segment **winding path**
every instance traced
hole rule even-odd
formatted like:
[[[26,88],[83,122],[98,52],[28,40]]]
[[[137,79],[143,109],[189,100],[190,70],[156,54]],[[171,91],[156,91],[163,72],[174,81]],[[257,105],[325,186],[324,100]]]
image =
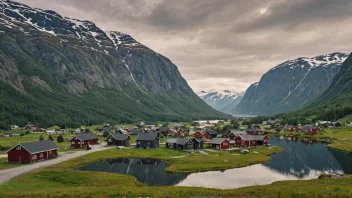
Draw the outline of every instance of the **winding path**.
[[[30,171],[32,171],[36,169],[48,166],[53,165],[75,158],[94,152],[111,148],[112,147],[103,147],[99,145],[95,145],[97,146],[91,146],[92,150],[74,151],[74,153],[60,153],[59,157],[49,160],[39,162],[22,166],[14,168],[2,170],[0,172],[0,185],[6,182],[15,177]]]

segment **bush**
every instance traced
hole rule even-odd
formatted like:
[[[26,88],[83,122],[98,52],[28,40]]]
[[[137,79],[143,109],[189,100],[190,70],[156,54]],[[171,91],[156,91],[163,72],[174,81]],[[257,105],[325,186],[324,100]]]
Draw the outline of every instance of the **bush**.
[[[64,142],[64,137],[62,135],[58,135],[60,136],[57,136],[57,142],[60,143]]]
[[[43,135],[40,135],[39,140],[39,141],[43,141],[44,139]]]
[[[50,135],[48,136],[48,140],[54,141],[53,137]]]
[[[27,130],[26,132],[25,130],[25,135],[31,134],[29,133],[31,132]]]
[[[25,134],[23,133],[21,133],[20,136],[25,136]]]

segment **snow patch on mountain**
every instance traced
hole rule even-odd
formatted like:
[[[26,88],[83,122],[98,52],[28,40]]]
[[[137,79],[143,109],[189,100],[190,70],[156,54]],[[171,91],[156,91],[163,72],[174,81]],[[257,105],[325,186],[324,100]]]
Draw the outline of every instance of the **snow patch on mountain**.
[[[217,110],[227,113],[237,105],[242,98],[244,94],[244,92],[237,92],[226,90],[220,91],[216,91],[212,90],[210,91],[203,91],[197,92],[197,95],[210,106]]]

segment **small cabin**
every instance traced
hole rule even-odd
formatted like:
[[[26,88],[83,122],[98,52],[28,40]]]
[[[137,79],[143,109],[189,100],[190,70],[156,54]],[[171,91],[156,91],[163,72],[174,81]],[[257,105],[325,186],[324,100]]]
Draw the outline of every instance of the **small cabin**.
[[[159,147],[159,138],[157,134],[158,133],[139,133],[136,139],[136,148],[142,148],[146,149],[147,148],[155,148]]]
[[[249,135],[259,135],[263,134],[263,129],[259,128],[253,128],[249,129],[246,129],[246,133]]]
[[[158,131],[164,136],[167,136],[169,134],[169,130],[171,130],[167,127],[160,127]]]
[[[200,138],[193,138],[191,139],[193,143],[193,149],[203,149],[204,147],[204,140]]]
[[[118,134],[114,133],[116,134],[112,134],[107,137],[106,140],[108,146],[129,146],[130,144],[130,136],[126,134]]]
[[[6,153],[8,157],[8,162],[11,163],[31,163],[35,162],[49,159],[54,158],[58,156],[58,152],[59,146],[54,143],[53,141],[49,140],[45,140],[41,141],[37,141],[33,142],[21,143],[18,144],[12,148]]]
[[[179,150],[186,150],[193,149],[193,141],[189,140],[191,139],[185,138],[177,138],[175,145],[176,143],[176,149]]]
[[[233,140],[239,135],[243,135],[248,134],[244,131],[232,131],[228,134],[228,138],[231,140]]]
[[[196,131],[192,136],[195,138],[201,138],[202,139],[203,138],[203,134],[199,131]]]
[[[268,143],[269,138],[268,136],[256,135],[240,135],[235,138],[235,145],[238,147],[245,147],[260,146],[267,145]]]
[[[171,148],[176,149],[176,144],[177,138],[168,138],[165,143],[166,147],[167,148]]]
[[[230,144],[229,140],[228,140],[225,138],[213,138],[209,143],[208,149],[209,148],[211,148],[217,150],[225,150],[230,148]]]
[[[86,147],[90,145],[95,145],[99,144],[98,141],[99,136],[91,132],[87,133],[81,133],[76,135],[70,139],[69,138],[69,142],[71,142],[71,147],[74,148],[82,148]]]

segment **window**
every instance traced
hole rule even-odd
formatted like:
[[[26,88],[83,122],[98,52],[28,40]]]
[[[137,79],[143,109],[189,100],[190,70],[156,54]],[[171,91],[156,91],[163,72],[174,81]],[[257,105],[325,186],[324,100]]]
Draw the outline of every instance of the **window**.
[[[16,149],[17,150],[21,150],[21,146],[17,146]]]
[[[112,140],[110,137],[108,140],[111,144]]]
[[[73,141],[70,143],[73,145],[76,143]]]
[[[43,158],[43,153],[40,153],[40,158]]]
[[[37,155],[35,154],[33,155],[32,156],[32,160],[36,160],[37,159]]]
[[[52,154],[52,151],[49,151],[49,154]]]

